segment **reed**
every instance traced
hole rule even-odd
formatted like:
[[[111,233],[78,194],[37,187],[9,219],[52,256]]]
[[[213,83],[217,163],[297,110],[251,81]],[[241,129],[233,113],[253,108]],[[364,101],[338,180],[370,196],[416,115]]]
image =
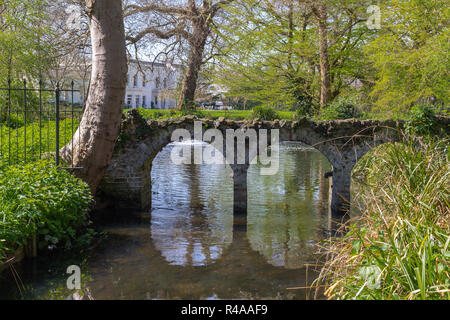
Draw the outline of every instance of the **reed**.
[[[378,300],[403,299],[450,299],[450,256],[449,161],[448,140],[420,140],[409,138],[403,143],[387,145],[374,150],[355,170],[360,190],[355,199],[360,212],[347,224],[348,232],[345,237],[330,239],[320,249],[325,255],[326,262],[316,283],[316,287],[325,286],[325,295],[330,299],[374,299]]]

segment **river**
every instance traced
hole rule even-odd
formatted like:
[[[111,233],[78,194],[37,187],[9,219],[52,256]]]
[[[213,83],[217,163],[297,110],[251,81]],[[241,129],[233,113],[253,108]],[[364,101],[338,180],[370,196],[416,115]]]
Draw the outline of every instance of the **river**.
[[[300,289],[311,284],[315,275],[314,269],[318,256],[314,254],[316,244],[326,236],[328,228],[328,210],[329,182],[322,176],[332,168],[326,158],[315,150],[299,143],[282,143],[280,149],[280,172],[274,176],[261,176],[259,165],[251,165],[248,174],[248,231],[233,230],[233,189],[232,170],[226,165],[173,165],[170,161],[171,144],[162,150],[154,160],[152,168],[152,213],[143,214],[140,218],[130,218],[127,211],[121,215],[125,218],[104,223],[100,227],[107,235],[97,246],[78,255],[62,254],[46,255],[32,261],[24,261],[15,265],[16,277],[8,270],[0,274],[0,299],[66,299],[68,294],[64,284],[67,277],[66,268],[73,264],[81,266],[83,287],[92,299],[311,299],[311,290]]]

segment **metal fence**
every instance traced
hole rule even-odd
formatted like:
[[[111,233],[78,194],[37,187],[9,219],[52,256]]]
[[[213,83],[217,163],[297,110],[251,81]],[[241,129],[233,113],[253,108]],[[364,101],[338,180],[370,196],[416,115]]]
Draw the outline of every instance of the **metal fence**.
[[[27,81],[17,82],[8,81],[6,86],[0,87],[0,158],[12,164],[29,162],[44,159],[53,159],[57,166],[74,169],[73,153],[75,146],[72,138],[76,132],[83,114],[83,107],[75,103],[74,97],[79,91],[74,89],[74,83],[72,82],[69,89],[60,88],[58,83],[54,89],[44,87],[44,83],[40,81],[36,88],[28,87]],[[60,149],[72,142],[72,156],[61,158]]]

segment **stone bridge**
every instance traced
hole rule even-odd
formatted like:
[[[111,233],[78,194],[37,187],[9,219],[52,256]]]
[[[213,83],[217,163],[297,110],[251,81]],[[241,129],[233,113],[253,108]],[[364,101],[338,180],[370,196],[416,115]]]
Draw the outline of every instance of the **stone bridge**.
[[[134,110],[127,113],[122,124],[122,131],[112,161],[105,175],[100,187],[99,197],[118,209],[130,211],[150,211],[152,194],[151,189],[151,173],[152,161],[161,150],[172,141],[172,133],[178,129],[186,129],[194,140],[194,125],[200,121],[203,129],[218,129],[226,137],[226,130],[232,130],[265,129],[270,130],[279,129],[279,142],[288,141],[301,142],[313,147],[322,153],[329,161],[333,167],[332,178],[332,190],[330,207],[333,218],[343,218],[349,212],[350,200],[351,172],[358,161],[371,149],[385,143],[394,142],[401,140],[400,129],[404,126],[404,122],[400,121],[355,120],[314,122],[304,119],[297,121],[264,121],[254,120],[234,121],[221,118],[217,120],[201,119],[191,116],[181,118],[162,120],[145,120]],[[234,210],[235,220],[246,219],[247,205],[247,172],[252,156],[247,155],[244,163],[230,165],[234,173]],[[221,152],[226,153],[225,147]]]

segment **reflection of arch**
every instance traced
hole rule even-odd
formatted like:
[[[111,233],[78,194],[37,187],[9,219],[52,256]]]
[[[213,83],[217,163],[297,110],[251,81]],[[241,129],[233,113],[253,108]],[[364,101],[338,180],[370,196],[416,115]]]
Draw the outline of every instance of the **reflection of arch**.
[[[103,247],[103,253],[91,259],[92,268],[90,268],[92,278],[89,287],[94,298],[109,299],[155,299],[204,299],[214,296],[220,299],[251,298],[275,298],[278,292],[282,298],[293,295],[292,291],[285,290],[289,287],[306,285],[305,271],[299,270],[288,270],[267,264],[264,258],[256,252],[252,251],[247,239],[245,233],[235,233],[233,242],[218,260],[209,265],[201,267],[189,267],[170,265],[161,255],[150,239],[147,226],[137,228],[133,226],[128,230],[121,229],[116,233],[111,229],[109,240],[128,249],[117,251],[117,246],[111,245]],[[236,296],[238,289],[245,294],[252,294],[256,296]],[[294,291],[298,298],[302,298],[305,292]],[[277,285],[272,283],[268,285],[268,273]]]
[[[250,166],[248,175],[249,187],[249,199],[258,199],[259,201],[249,201],[248,216],[249,225],[248,230],[248,237],[253,249],[264,255],[266,260],[272,265],[295,269],[313,262],[309,260],[312,255],[312,244],[317,240],[321,239],[323,232],[327,230],[324,224],[327,220],[328,186],[328,182],[324,177],[323,173],[330,170],[329,161],[318,151],[305,145],[296,143],[282,143],[280,147],[280,153],[284,155],[281,159],[280,170],[277,175],[270,177],[259,176],[257,172],[260,165]],[[327,187],[321,188],[316,184],[320,182]],[[323,206],[318,205],[325,202]]]
[[[233,182],[230,176],[230,168],[223,165],[194,165],[170,166],[168,163],[173,146],[168,146],[154,159],[152,174],[153,186],[152,203],[152,238],[157,248],[165,256],[166,260],[175,265],[206,265],[217,259],[222,253],[227,244],[231,243],[232,236],[230,232],[232,221],[232,202],[230,201]],[[212,146],[205,144],[194,142],[195,146],[201,146],[204,152],[212,151]],[[224,192],[224,188],[230,189]]]

